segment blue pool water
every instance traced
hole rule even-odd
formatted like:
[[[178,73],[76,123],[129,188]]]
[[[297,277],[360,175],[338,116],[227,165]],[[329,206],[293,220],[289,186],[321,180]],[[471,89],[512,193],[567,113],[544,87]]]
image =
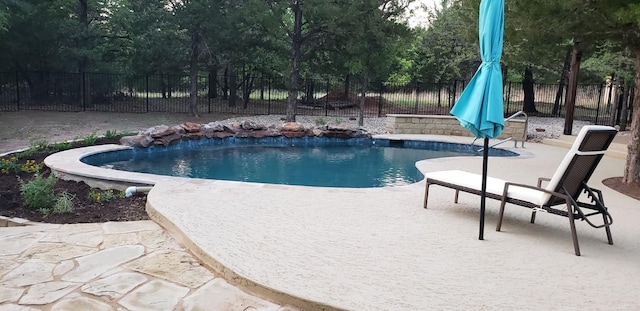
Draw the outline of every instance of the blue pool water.
[[[444,157],[480,155],[475,150],[477,146],[421,141],[396,141],[373,139],[357,139],[341,140],[317,138],[288,139],[284,138],[247,139],[232,138],[223,140],[203,140],[210,143],[196,141],[180,143],[167,148],[161,147],[124,150],[93,155],[81,159],[85,163],[98,166],[106,166],[120,170],[173,176],[281,184],[333,187],[378,187],[403,185],[415,182],[423,178],[415,166],[415,162],[425,159]],[[517,154],[505,150],[491,149],[489,155],[512,156]]]

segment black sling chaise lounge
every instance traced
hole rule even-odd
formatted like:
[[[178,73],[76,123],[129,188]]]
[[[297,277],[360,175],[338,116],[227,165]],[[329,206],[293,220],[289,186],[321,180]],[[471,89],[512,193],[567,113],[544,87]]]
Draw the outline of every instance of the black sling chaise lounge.
[[[605,228],[609,245],[613,243],[610,228],[613,219],[604,204],[601,191],[587,186],[589,179],[611,143],[617,132],[614,128],[606,126],[590,125],[582,128],[573,145],[558,167],[552,178],[539,178],[537,186],[515,183],[488,177],[486,197],[502,201],[496,230],[500,232],[506,203],[518,205],[532,209],[531,223],[535,222],[536,211],[543,211],[551,214],[568,217],[575,253],[579,257],[580,251],[575,226],[576,219],[585,221],[594,228]],[[430,185],[438,185],[455,189],[454,203],[458,201],[459,191],[481,195],[481,175],[462,171],[453,170],[432,172],[425,174],[426,184],[424,202],[424,208],[427,208],[428,193]],[[593,216],[602,216],[603,222],[593,220]],[[548,182],[543,188],[543,182]],[[582,197],[585,201],[580,201]]]

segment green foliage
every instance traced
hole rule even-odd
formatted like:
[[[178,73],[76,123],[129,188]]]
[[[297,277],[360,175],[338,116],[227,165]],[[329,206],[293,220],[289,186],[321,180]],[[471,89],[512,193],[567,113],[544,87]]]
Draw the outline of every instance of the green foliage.
[[[105,137],[108,138],[113,138],[117,136],[118,135],[116,130],[107,130],[105,134]]]
[[[416,29],[416,43],[412,51],[413,64],[411,70],[414,79],[427,82],[450,81],[470,78],[477,69],[480,62],[477,41],[477,18],[473,10],[459,5],[449,5],[430,13],[430,26],[427,30]]]
[[[315,120],[315,124],[318,126],[322,126],[326,124],[326,122],[324,118],[320,117]]]
[[[73,146],[73,142],[70,142],[66,140],[62,140],[64,141],[54,143],[54,144],[48,146],[55,151],[61,151],[71,149]]]
[[[115,191],[111,189],[110,190],[102,191],[95,189],[91,189],[88,195],[90,199],[100,203],[108,202],[117,198],[124,198],[125,196],[125,192],[123,191]]]
[[[35,160],[26,160],[25,162],[20,165],[19,166],[19,170],[23,172],[32,173],[36,173],[40,171],[44,165],[43,163],[38,163],[37,164]]]
[[[53,174],[44,179],[40,174],[36,173],[31,181],[24,183],[21,181],[20,193],[25,205],[34,209],[47,209],[52,207],[56,201],[56,197],[54,191],[54,187],[57,180]]]
[[[92,145],[96,142],[97,138],[96,134],[94,133],[90,133],[82,139],[83,142],[88,145]]]
[[[58,214],[67,213],[73,212],[74,208],[74,205],[75,195],[69,193],[65,191],[60,194],[57,198],[52,211],[54,214]]]
[[[0,160],[0,173],[5,173],[17,172],[19,167],[18,160],[19,159],[15,156],[11,156],[9,157],[5,157],[1,159]]]
[[[26,150],[16,153],[16,157],[19,159],[24,159],[22,158],[30,157],[39,152],[45,151],[47,148],[48,144],[49,144],[47,140],[42,138],[38,139],[30,138],[29,146]]]
[[[38,163],[34,160],[26,160],[22,163],[17,156],[13,155],[14,156],[6,157],[0,159],[0,173],[14,173],[20,171],[28,173],[36,173],[40,171],[44,165],[43,163]]]

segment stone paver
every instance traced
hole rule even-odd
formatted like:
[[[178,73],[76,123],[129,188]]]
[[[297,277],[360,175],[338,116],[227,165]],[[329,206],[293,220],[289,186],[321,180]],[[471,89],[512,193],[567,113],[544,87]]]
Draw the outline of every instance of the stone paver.
[[[23,288],[16,288],[3,287],[0,291],[0,303],[9,302],[16,302],[22,295],[25,289]]]
[[[62,299],[58,302],[52,306],[51,311],[71,311],[75,310],[90,311],[109,311],[116,310],[108,304],[95,299],[90,298],[82,296],[78,296],[70,295],[70,297]]]
[[[33,247],[22,253],[21,257],[26,261],[45,262],[58,262],[77,257],[91,254],[96,250],[90,247],[61,243],[36,243]]]
[[[126,265],[129,269],[168,280],[172,280],[177,283],[194,288],[198,287],[214,277],[190,255],[184,252],[168,250],[162,250],[150,254]]]
[[[31,305],[45,305],[54,302],[68,294],[80,286],[80,283],[54,281],[51,282],[36,284],[30,287],[26,294],[21,297],[19,301],[20,304]]]
[[[208,310],[218,310],[241,311],[248,310],[275,311],[281,308],[277,305],[257,298],[241,291],[237,288],[229,284],[224,280],[220,278],[216,278],[203,286],[194,293],[184,299],[183,304],[185,311]]]
[[[159,226],[151,221],[117,223],[65,225],[44,225],[0,228],[0,311],[63,311],[190,310],[242,310],[281,311],[290,310],[244,292],[215,276]]]
[[[28,262],[21,265],[7,273],[0,282],[0,286],[18,287],[32,285],[53,280],[52,271],[55,266],[53,263],[48,263]]]
[[[173,310],[181,299],[189,292],[189,288],[184,287],[161,280],[152,280],[124,297],[119,303],[133,311]]]
[[[81,257],[77,259],[78,267],[61,278],[62,280],[80,282],[86,282],[113,268],[138,257],[144,253],[144,247],[137,245],[131,246],[120,246],[100,251],[93,254]]]
[[[98,296],[106,296],[113,299],[120,298],[137,286],[148,280],[148,278],[142,274],[125,272],[112,275],[87,284],[81,287],[82,292]]]

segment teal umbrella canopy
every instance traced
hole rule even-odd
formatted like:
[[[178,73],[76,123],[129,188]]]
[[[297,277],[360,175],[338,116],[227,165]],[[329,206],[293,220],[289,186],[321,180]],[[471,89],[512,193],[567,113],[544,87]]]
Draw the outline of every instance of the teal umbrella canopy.
[[[482,63],[454,106],[451,112],[459,121],[462,126],[466,128],[478,138],[494,138],[500,135],[504,126],[503,103],[503,87],[500,63],[503,46],[504,20],[504,0],[482,0],[480,5],[479,24],[479,34],[480,52]]]

